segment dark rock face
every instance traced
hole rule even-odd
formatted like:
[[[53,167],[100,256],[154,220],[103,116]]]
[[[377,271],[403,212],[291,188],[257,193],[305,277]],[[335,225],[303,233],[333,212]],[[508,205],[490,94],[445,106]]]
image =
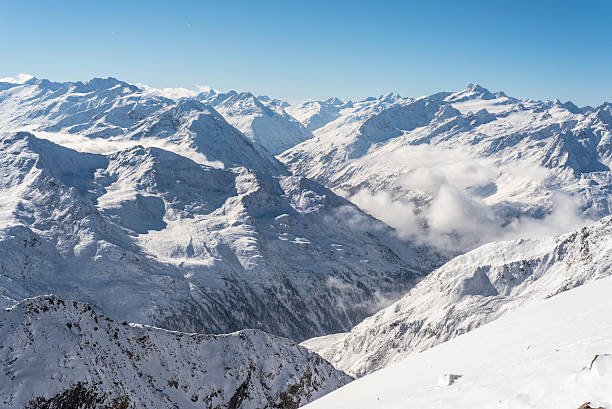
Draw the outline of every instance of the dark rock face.
[[[600,407],[595,408],[595,407],[590,406],[590,402],[585,402],[585,403],[581,405],[578,409],[605,409],[605,408],[600,406]]]

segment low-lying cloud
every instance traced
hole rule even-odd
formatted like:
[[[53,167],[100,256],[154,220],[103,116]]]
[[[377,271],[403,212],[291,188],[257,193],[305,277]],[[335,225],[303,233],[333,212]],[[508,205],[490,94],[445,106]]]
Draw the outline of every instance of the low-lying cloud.
[[[198,163],[217,168],[224,168],[224,164],[219,161],[211,161],[207,159],[205,155],[188,146],[174,143],[164,139],[156,138],[141,138],[137,140],[123,139],[91,138],[76,134],[55,133],[49,132],[36,131],[32,133],[40,138],[49,140],[59,145],[79,151],[90,153],[107,154],[131,148],[135,146],[152,147],[166,150],[186,157]]]
[[[0,82],[6,82],[16,84],[22,84],[29,80],[33,78],[33,76],[29,74],[24,73],[20,73],[13,77],[4,77],[0,78]]]
[[[425,146],[418,146],[397,155],[385,155],[384,168],[379,169],[380,175],[394,174],[394,184],[386,190],[373,191],[365,188],[347,198],[369,214],[395,228],[399,238],[408,239],[454,252],[463,252],[488,242],[526,237],[546,236],[565,233],[593,221],[583,215],[581,209],[583,205],[581,198],[553,189],[555,175],[549,169],[526,163],[501,165],[492,160],[478,158],[464,152]]]
[[[192,98],[198,95],[203,92],[207,92],[214,91],[210,86],[199,85],[194,89],[190,89],[181,87],[167,88],[156,88],[143,84],[137,84],[146,94],[157,95],[165,97],[170,99],[177,100],[183,98]]]

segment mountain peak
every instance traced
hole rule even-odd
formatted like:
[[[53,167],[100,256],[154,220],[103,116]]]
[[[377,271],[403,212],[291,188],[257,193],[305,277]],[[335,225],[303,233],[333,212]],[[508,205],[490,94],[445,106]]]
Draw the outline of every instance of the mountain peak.
[[[84,82],[79,82],[73,84],[78,88],[82,88],[87,91],[100,90],[109,90],[117,88],[128,88],[131,92],[136,92],[140,90],[138,87],[119,80],[113,77],[109,77],[105,78],[96,77]]]
[[[336,106],[343,105],[344,103],[343,101],[336,97],[332,97],[324,101],[325,103]]]
[[[391,92],[381,95],[379,99],[382,101],[387,102],[392,102],[398,99],[399,99],[403,98],[396,92]]]
[[[469,83],[465,89],[465,92],[477,93],[482,94],[490,94],[490,91],[479,84],[477,83]]]
[[[501,97],[507,97],[503,92],[492,93],[487,89],[477,83],[469,83],[466,88],[460,91],[448,94],[444,99],[448,102],[463,102],[469,100],[475,99],[490,100]]]

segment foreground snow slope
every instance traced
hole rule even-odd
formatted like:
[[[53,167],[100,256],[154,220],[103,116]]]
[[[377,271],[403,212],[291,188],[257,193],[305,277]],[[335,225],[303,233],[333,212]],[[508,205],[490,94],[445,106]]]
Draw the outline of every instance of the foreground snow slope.
[[[224,333],[246,328],[256,328],[298,340],[348,329],[412,287],[419,278],[443,263],[443,258],[428,249],[397,241],[392,230],[318,184],[298,176],[275,177],[242,168],[220,169],[204,166],[182,156],[156,148],[133,147],[108,155],[87,154],[68,149],[23,132],[0,138],[0,288],[0,306],[8,306],[24,298],[51,293],[67,298],[89,302],[110,317],[191,332]]]
[[[315,136],[278,156],[294,173],[306,176],[350,196],[352,201],[376,217],[404,231],[406,236],[417,237],[434,244],[463,251],[487,242],[528,235],[535,228],[525,220],[538,220],[555,213],[566,215],[547,225],[565,223],[566,232],[577,226],[571,218],[589,218],[594,220],[612,213],[610,164],[612,160],[612,106],[607,103],[594,108],[553,101],[519,100],[472,84],[458,93],[441,93],[412,100],[397,100],[375,109],[342,109],[336,118],[313,132]],[[400,210],[404,217],[395,216]]]
[[[612,407],[612,306],[612,278],[607,277],[544,300],[540,300],[473,331],[362,378],[306,406],[310,409],[368,408],[373,409],[411,408],[462,409],[575,409],[586,402],[591,402],[591,407]]]
[[[183,408],[296,408],[345,384],[351,379],[314,354],[287,339],[275,337],[259,331],[247,330],[225,335],[203,335],[172,332],[156,328],[113,321],[98,313],[87,304],[63,300],[56,296],[41,296],[25,300],[0,313],[0,408],[144,408],[178,407]]]
[[[508,241],[488,244],[453,259],[429,275],[412,289],[400,300],[363,321],[349,332],[305,341],[304,345],[319,353],[339,368],[350,374],[361,376],[405,358],[415,352],[424,350],[481,326],[523,305],[553,296],[567,290],[612,274],[612,216],[575,232],[556,237]]]

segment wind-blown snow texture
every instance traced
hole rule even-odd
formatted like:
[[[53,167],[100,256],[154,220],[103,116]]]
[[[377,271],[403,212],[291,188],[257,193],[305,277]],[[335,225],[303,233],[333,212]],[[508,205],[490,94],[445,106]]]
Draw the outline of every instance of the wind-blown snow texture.
[[[560,293],[583,284],[612,274],[612,217],[607,217],[596,223],[575,232],[556,237],[537,239],[525,239],[487,244],[453,259],[430,274],[400,300],[363,321],[348,333],[307,340],[303,345],[319,353],[339,368],[350,374],[361,376],[403,359],[415,352],[421,351],[470,331],[519,307]]]
[[[0,137],[0,220],[0,304],[6,307],[22,299],[42,294],[55,293],[62,297],[89,302],[110,317],[191,332],[224,333],[250,327],[299,340],[348,329],[412,287],[419,278],[441,264],[444,259],[428,249],[398,242],[389,228],[316,183],[297,176],[271,176],[242,168],[215,169],[162,149],[134,147],[108,155],[79,153],[23,132]]]
[[[612,106],[607,103],[594,108],[553,101],[519,100],[472,84],[458,93],[442,93],[416,99],[408,99],[389,95],[331,108],[324,103],[312,103],[286,108],[307,125],[322,112],[327,112],[326,121],[318,122],[313,137],[278,156],[294,172],[313,179],[337,191],[342,191],[361,208],[398,229],[403,236],[416,238],[438,246],[461,252],[490,241],[549,233],[562,233],[610,214],[612,210],[610,165],[612,161]]]
[[[90,305],[61,299],[56,296],[42,296],[25,300],[5,311],[0,310],[0,408],[162,408],[169,407],[192,408],[279,408],[294,409],[347,383],[352,380],[315,354],[287,339],[272,336],[252,329],[225,335],[202,335],[168,331],[156,328],[113,321],[93,310]]]
[[[439,409],[577,409],[587,402],[590,408],[612,408],[612,321],[610,317],[612,313],[612,278],[607,277],[548,299],[539,301],[473,331],[362,378],[306,406],[309,409],[366,409],[432,408]]]

